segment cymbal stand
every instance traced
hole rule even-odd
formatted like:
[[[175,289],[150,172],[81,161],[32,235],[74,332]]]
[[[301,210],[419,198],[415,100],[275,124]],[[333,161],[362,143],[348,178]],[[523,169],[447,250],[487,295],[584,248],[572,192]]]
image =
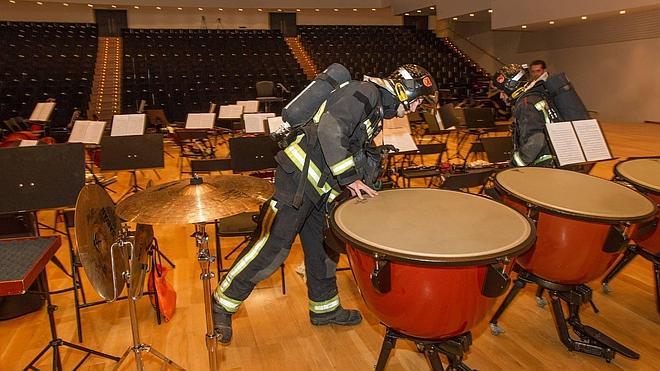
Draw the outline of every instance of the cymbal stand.
[[[205,223],[195,224],[195,233],[191,236],[195,238],[195,244],[198,249],[198,259],[201,269],[201,273],[200,278],[203,284],[203,293],[205,309],[206,323],[206,333],[205,338],[209,361],[209,369],[212,371],[217,371],[217,335],[214,330],[211,304],[211,281],[215,275],[210,269],[216,257],[211,255],[208,245],[208,236],[205,231]]]
[[[140,341],[139,328],[137,317],[136,301],[140,298],[141,293],[135,296],[131,295],[131,274],[130,270],[134,247],[133,243],[128,240],[128,234],[125,228],[118,240],[111,248],[111,256],[114,257],[114,247],[119,248],[124,259],[125,269],[122,275],[126,283],[128,295],[128,303],[132,334],[133,346],[128,347],[112,370],[118,370],[122,364],[127,358],[131,351],[135,356],[136,367],[138,371],[145,370],[141,353],[150,353],[160,359],[164,364],[183,371],[185,369],[171,360],[148,344],[145,344]],[[114,259],[112,259],[112,270],[119,269],[114,263]]]

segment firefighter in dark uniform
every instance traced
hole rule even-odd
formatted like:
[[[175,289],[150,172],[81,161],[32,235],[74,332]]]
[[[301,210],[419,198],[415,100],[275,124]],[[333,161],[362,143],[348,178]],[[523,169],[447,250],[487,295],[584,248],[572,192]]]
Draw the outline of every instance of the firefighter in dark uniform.
[[[505,94],[511,101],[514,120],[512,127],[513,133],[514,149],[511,162],[515,166],[530,166],[553,167],[552,157],[544,129],[546,124],[550,123],[549,105],[544,97],[546,89],[543,80],[538,80],[530,84],[528,71],[520,64],[510,64],[502,67],[494,76],[492,82],[494,86]]]
[[[378,195],[373,187],[378,166],[374,165],[371,143],[382,127],[382,119],[392,118],[415,110],[425,96],[433,95],[437,90],[434,80],[426,70],[416,65],[403,65],[387,79],[372,79],[368,81],[351,81],[338,86],[318,110],[311,124],[306,125],[294,135],[290,144],[276,155],[278,166],[275,177],[275,192],[273,198],[264,204],[261,211],[259,226],[249,245],[240,255],[213,294],[213,318],[218,341],[228,343],[232,338],[231,316],[249,295],[257,283],[270,276],[285,261],[295,237],[299,233],[303,249],[307,280],[310,320],[313,325],[355,325],[361,322],[362,316],[358,310],[345,309],[341,306],[335,277],[338,254],[324,248],[323,230],[329,205],[345,188],[359,198]]]

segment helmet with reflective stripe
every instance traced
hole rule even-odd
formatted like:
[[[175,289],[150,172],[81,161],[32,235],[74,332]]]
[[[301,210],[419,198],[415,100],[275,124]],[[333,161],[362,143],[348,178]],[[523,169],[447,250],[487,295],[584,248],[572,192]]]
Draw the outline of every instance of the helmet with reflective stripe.
[[[494,74],[492,81],[493,86],[503,92],[512,99],[516,99],[524,90],[525,86],[529,80],[528,72],[525,65],[515,64],[509,64],[504,66]]]
[[[389,86],[387,88],[403,105],[407,110],[410,109],[410,104],[415,100],[419,98],[435,96],[437,92],[437,86],[434,79],[428,71],[419,65],[411,64],[406,64],[399,67],[385,80]]]

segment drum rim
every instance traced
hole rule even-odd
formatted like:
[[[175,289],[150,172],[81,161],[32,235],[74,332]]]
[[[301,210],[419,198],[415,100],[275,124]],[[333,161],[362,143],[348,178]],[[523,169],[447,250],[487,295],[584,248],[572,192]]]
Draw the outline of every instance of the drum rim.
[[[568,217],[578,220],[606,224],[623,224],[629,222],[635,223],[647,220],[657,213],[657,208],[654,202],[650,201],[654,206],[653,211],[648,214],[634,218],[628,217],[629,218],[597,216],[580,214],[544,205],[540,205],[533,201],[528,200],[520,196],[505,188],[497,179],[497,175],[507,170],[512,170],[516,168],[510,168],[499,173],[494,177],[493,182],[495,186],[498,190],[503,192],[508,196],[514,199],[522,202],[526,205],[533,205],[534,208],[551,214]],[[623,185],[614,183],[616,185],[624,188],[624,189],[636,192]],[[559,169],[552,169],[554,170],[569,171],[571,170]],[[648,200],[648,196],[640,195]],[[596,177],[596,178],[606,181],[608,180]]]
[[[362,242],[349,235],[340,228],[335,219],[335,214],[339,206],[344,203],[354,199],[356,197],[352,197],[342,201],[332,209],[329,217],[331,230],[345,243],[347,243],[356,248],[371,255],[375,253],[385,260],[434,266],[470,266],[491,264],[500,262],[507,258],[511,259],[520,256],[532,247],[536,241],[536,226],[532,220],[511,207],[502,204],[488,197],[480,195],[466,193],[458,191],[436,189],[439,191],[456,192],[476,197],[481,197],[489,201],[494,202],[509,208],[520,215],[529,223],[530,229],[530,234],[524,241],[517,246],[509,249],[506,253],[493,253],[477,257],[466,257],[433,259],[426,257],[420,257],[415,255],[389,251],[377,248]],[[395,191],[397,189],[391,189],[378,192],[380,193]],[[422,188],[434,190],[431,188]]]
[[[620,173],[619,169],[619,165],[627,162],[639,160],[652,159],[656,159],[660,158],[660,156],[651,156],[647,157],[632,157],[625,160],[621,161],[615,165],[614,170],[615,175],[619,178],[624,180],[632,184],[638,191],[655,195],[660,195],[660,189],[654,189],[644,185],[640,184],[634,180],[628,178]]]

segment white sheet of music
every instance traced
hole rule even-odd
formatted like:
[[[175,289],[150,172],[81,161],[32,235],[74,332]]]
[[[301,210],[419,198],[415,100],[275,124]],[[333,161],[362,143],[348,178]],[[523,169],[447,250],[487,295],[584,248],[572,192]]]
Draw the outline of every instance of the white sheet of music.
[[[219,111],[219,119],[240,119],[243,113],[244,106],[240,105],[221,105]]]
[[[579,141],[587,161],[598,161],[611,159],[612,157],[598,122],[594,119],[587,120],[580,120],[572,122]]]
[[[55,107],[56,103],[54,102],[44,102],[40,103],[37,103],[29,119],[31,121],[48,121]]]
[[[24,139],[20,141],[19,146],[20,147],[28,147],[35,146],[38,144],[38,140],[28,140]]]
[[[211,129],[214,127],[215,119],[215,113],[188,113],[185,126],[186,129]]]
[[[571,122],[559,122],[547,124],[546,127],[549,137],[558,159],[560,166],[571,164],[587,162],[585,158]]]
[[[276,115],[273,113],[249,113],[243,115],[243,119],[245,124],[245,133],[265,133],[265,124],[266,120],[270,117],[274,117]]]
[[[124,136],[143,135],[145,131],[146,119],[146,114],[124,114],[122,115],[114,115],[112,123],[111,136]]]
[[[68,141],[70,143],[99,144],[106,124],[106,122],[102,121],[93,121],[79,120],[75,122],[71,134]]]
[[[417,151],[418,148],[413,139],[410,133],[408,133],[403,130],[399,129],[400,130],[387,130],[383,131],[383,140],[384,144],[388,144],[392,145],[400,151],[398,152],[410,152]]]
[[[246,101],[237,101],[236,104],[244,107],[243,113],[258,113],[259,107],[259,101],[257,100],[248,100]]]
[[[272,133],[276,131],[284,124],[283,120],[281,116],[276,116],[278,117],[271,117],[267,118],[268,127],[269,133]]]
[[[407,133],[411,133],[410,123],[406,115],[403,117],[395,117],[391,119],[383,120],[383,131],[390,130],[403,130],[407,132]]]

